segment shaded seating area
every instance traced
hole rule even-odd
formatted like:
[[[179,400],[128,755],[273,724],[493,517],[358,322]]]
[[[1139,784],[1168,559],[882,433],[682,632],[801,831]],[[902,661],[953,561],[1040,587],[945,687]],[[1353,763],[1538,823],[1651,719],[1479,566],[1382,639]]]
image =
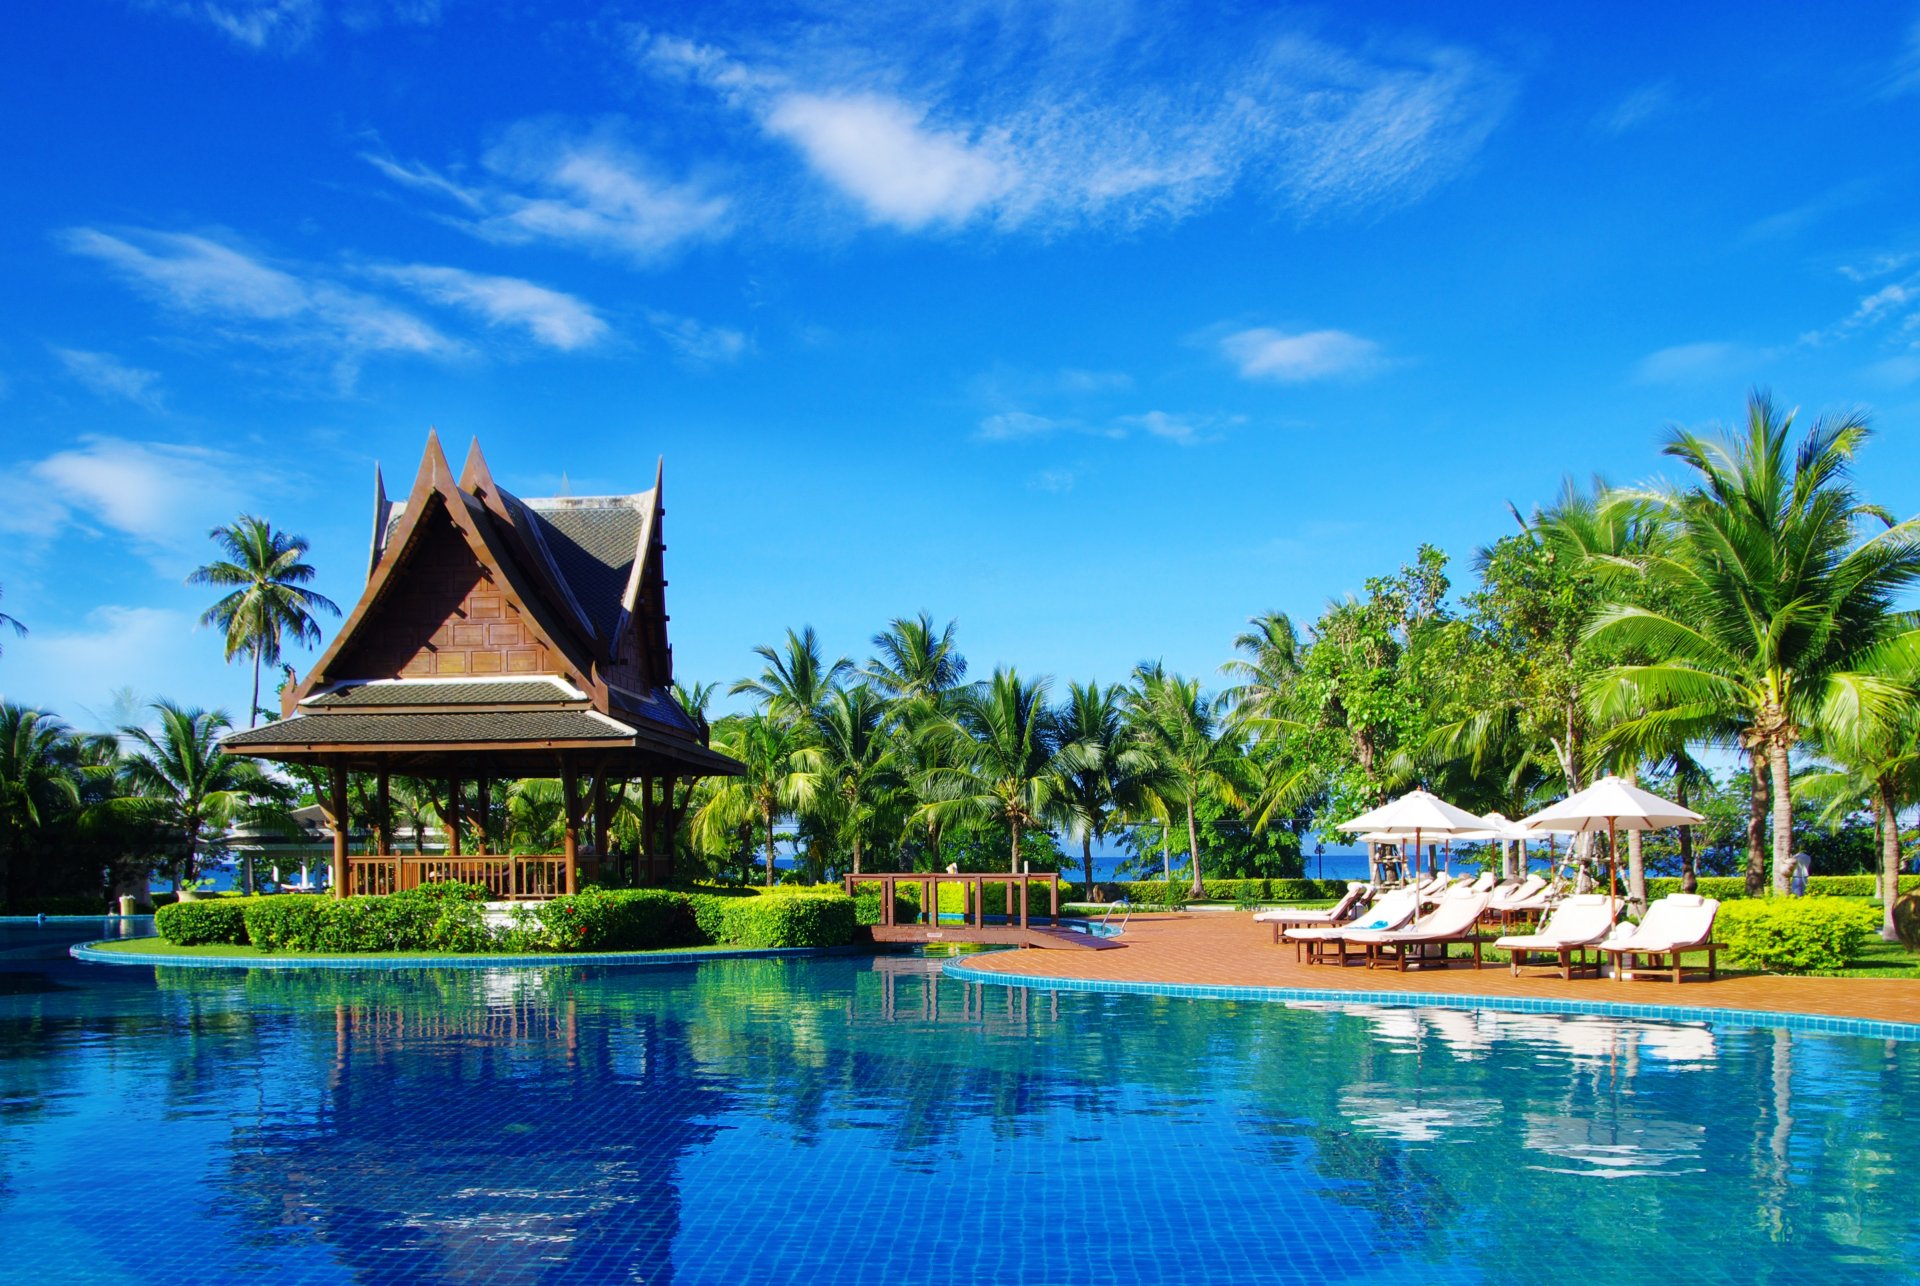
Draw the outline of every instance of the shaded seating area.
[[[1366,909],[1375,896],[1374,886],[1364,882],[1350,882],[1346,892],[1333,908],[1311,909],[1283,907],[1255,913],[1254,922],[1271,924],[1273,943],[1279,944],[1283,931],[1293,928],[1319,927],[1345,924]]]
[[[1717,953],[1725,946],[1711,939],[1719,902],[1696,894],[1672,894],[1653,903],[1639,925],[1621,925],[1598,949],[1612,958],[1615,981],[1629,981],[1644,975],[1680,983],[1686,968],[1702,971],[1700,966],[1683,966],[1682,954],[1704,952],[1708,958],[1703,970],[1708,979],[1717,978]]]
[[[1295,944],[1297,960],[1304,954],[1309,964],[1324,963],[1327,950],[1337,948],[1342,966],[1347,960],[1346,940],[1357,933],[1398,929],[1412,921],[1419,912],[1421,901],[1418,889],[1403,887],[1383,893],[1362,915],[1345,925],[1310,926],[1284,930],[1284,937]]]
[[[1597,977],[1601,966],[1598,947],[1614,930],[1621,904],[1606,895],[1584,894],[1571,897],[1554,908],[1538,931],[1530,934],[1501,936],[1492,945],[1511,953],[1510,970],[1518,977],[1530,954],[1548,954],[1555,957],[1562,977],[1571,980],[1575,967],[1590,968]],[[1576,965],[1576,953],[1582,960]]]

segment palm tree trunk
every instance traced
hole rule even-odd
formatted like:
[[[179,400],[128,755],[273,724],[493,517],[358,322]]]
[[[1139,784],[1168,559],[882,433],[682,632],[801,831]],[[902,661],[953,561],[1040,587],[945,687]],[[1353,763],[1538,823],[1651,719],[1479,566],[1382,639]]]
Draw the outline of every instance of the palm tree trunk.
[[[772,809],[763,808],[763,819],[766,830],[765,859],[765,870],[764,883],[766,887],[772,887],[774,878],[775,844]]]
[[[1086,886],[1082,896],[1091,899],[1094,880],[1092,851],[1092,832],[1090,828],[1083,836],[1083,867],[1086,879]]]
[[[1189,834],[1189,845],[1192,874],[1190,889],[1190,896],[1197,899],[1204,896],[1204,888],[1197,844],[1197,833],[1194,810],[1191,801],[1186,804],[1187,827]]]
[[[1784,896],[1789,892],[1788,878],[1791,867],[1793,842],[1788,747],[1784,739],[1776,737],[1769,742],[1768,757],[1772,780],[1772,839],[1773,861],[1772,885],[1774,894]]]
[[[252,691],[249,709],[249,729],[257,726],[257,714],[259,707],[259,697],[261,666],[261,652],[257,642],[253,649],[253,662]]]
[[[857,832],[852,839],[852,873],[857,875],[861,873],[861,844]]]
[[[1882,827],[1881,843],[1882,849],[1883,909],[1882,939],[1891,943],[1898,940],[1895,924],[1895,907],[1898,897],[1901,856],[1896,804],[1889,780],[1883,777],[1876,782],[1876,810],[1880,815]]]
[[[1682,891],[1691,895],[1696,891],[1697,883],[1691,826],[1683,825],[1679,827],[1679,844],[1682,873]],[[1682,808],[1688,808],[1688,793],[1685,775],[1676,775],[1676,799]]]
[[[1759,898],[1766,884],[1765,832],[1768,794],[1767,767],[1762,750],[1758,746],[1749,748],[1751,779],[1747,841],[1747,863],[1745,875],[1745,893],[1750,898]]]
[[[1010,819],[1011,841],[1010,872],[1017,874],[1020,869],[1019,853],[1022,830],[1020,822],[1016,819]]]
[[[1640,830],[1634,829],[1628,831],[1628,868],[1629,902],[1635,915],[1644,915],[1647,903],[1647,895],[1644,862],[1643,835]],[[1638,785],[1637,767],[1629,770],[1625,779],[1632,785]]]

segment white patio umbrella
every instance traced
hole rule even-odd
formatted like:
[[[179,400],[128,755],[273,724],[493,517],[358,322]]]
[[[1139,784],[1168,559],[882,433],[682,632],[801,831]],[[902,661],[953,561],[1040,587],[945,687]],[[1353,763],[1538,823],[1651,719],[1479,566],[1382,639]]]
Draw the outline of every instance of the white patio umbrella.
[[[1504,845],[1510,842],[1524,843],[1537,837],[1537,833],[1509,820],[1498,811],[1487,814],[1483,819],[1484,829],[1454,836],[1457,840],[1475,842],[1498,842]],[[1502,847],[1502,869],[1505,870],[1506,852]]]
[[[1588,787],[1519,821],[1518,825],[1536,833],[1547,832],[1574,834],[1605,830],[1609,837],[1609,900],[1617,900],[1617,864],[1613,834],[1616,829],[1648,830],[1703,823],[1706,819],[1701,814],[1645,790],[1614,774],[1596,781]]]
[[[1403,842],[1410,836],[1416,864],[1423,836],[1448,837],[1486,828],[1485,820],[1424,790],[1414,790],[1388,803],[1338,825],[1338,829],[1351,833],[1373,833],[1392,836]]]

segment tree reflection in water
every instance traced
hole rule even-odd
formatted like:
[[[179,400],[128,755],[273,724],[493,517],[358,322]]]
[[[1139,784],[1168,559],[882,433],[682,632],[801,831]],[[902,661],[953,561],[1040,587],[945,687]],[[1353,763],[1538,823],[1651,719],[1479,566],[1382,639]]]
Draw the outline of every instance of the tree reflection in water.
[[[1920,1171],[1920,1147],[1896,1115],[1920,1087],[1920,1047],[1711,1027],[1544,1015],[1041,993],[948,981],[934,961],[905,956],[796,963],[746,960],[658,970],[298,972],[92,969],[42,959],[0,991],[0,1216],[119,1278],[190,1281],[249,1273],[291,1282],[633,1282],[988,1280],[1138,1281],[1531,1280],[1550,1262],[1705,1281],[1910,1280],[1914,1232],[1902,1177]],[[114,1211],[115,1241],[47,1213],[84,1182]]]

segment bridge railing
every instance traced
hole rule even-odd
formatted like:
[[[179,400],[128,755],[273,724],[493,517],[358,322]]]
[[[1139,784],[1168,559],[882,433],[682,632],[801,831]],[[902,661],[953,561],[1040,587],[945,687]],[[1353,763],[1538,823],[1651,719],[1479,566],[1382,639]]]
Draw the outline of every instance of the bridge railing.
[[[1005,888],[1007,924],[1030,928],[1030,889],[1037,884],[1049,887],[1049,925],[1060,926],[1060,877],[1059,873],[911,872],[882,872],[845,875],[843,882],[849,897],[855,894],[857,887],[879,885],[881,889],[880,926],[892,927],[898,924],[896,891],[902,885],[915,886],[920,895],[920,911],[913,922],[939,926],[939,887],[956,884],[962,887],[962,922],[984,928],[985,922],[985,889],[992,884]]]

